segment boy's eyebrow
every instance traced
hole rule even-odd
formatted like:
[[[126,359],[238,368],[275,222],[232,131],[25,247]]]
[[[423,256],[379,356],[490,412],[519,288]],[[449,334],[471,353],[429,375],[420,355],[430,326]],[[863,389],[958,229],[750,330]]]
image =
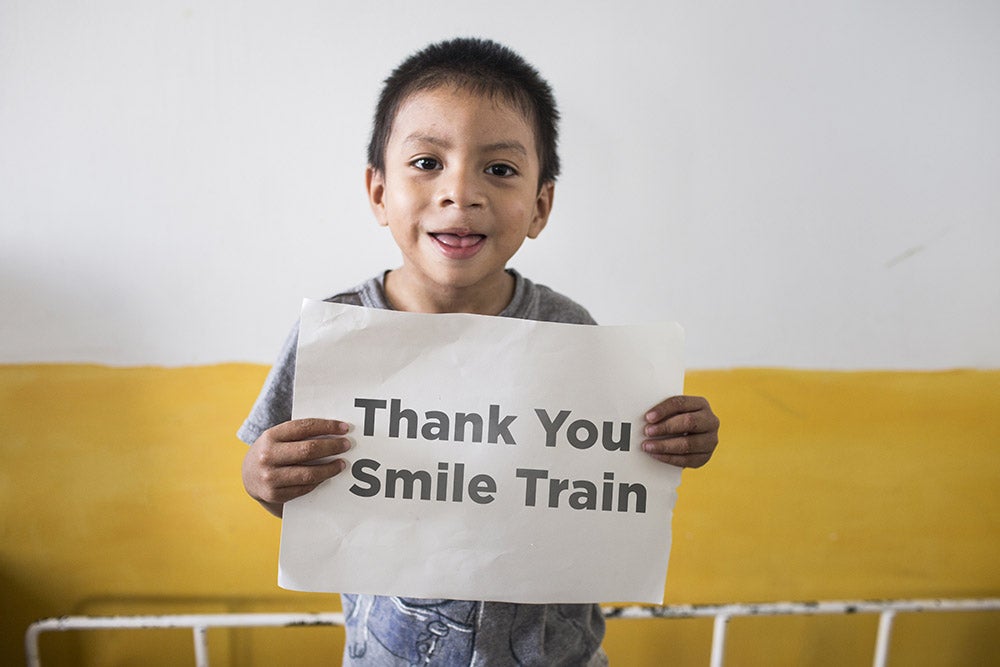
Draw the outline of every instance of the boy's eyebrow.
[[[489,152],[507,150],[512,150],[521,154],[527,156],[527,150],[519,141],[504,141],[484,146],[483,150]]]
[[[452,143],[446,139],[432,135],[416,132],[407,136],[402,143],[407,144],[415,144],[424,143],[433,145],[444,149],[448,149],[452,147]],[[489,152],[507,150],[511,150],[527,157],[528,151],[521,142],[514,140],[497,142],[480,147],[481,152]]]
[[[451,146],[450,142],[442,138],[422,133],[416,132],[406,136],[403,142],[403,145],[421,143],[428,143],[443,148],[448,148]]]

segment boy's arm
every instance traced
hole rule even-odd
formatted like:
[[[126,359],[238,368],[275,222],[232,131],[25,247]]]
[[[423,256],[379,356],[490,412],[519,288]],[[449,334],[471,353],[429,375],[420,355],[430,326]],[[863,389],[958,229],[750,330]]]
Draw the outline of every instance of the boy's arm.
[[[705,398],[693,396],[674,396],[659,403],[645,415],[646,425],[644,431],[647,438],[642,444],[642,449],[660,461],[680,467],[700,467],[709,461],[717,445],[720,422]]]
[[[347,423],[334,420],[316,419],[299,419],[281,423],[263,432],[250,447],[243,460],[242,477],[246,492],[274,515],[281,517],[284,503],[311,491],[322,482],[334,476],[346,468],[346,462],[341,459],[317,463],[317,459],[343,454],[351,448],[350,440],[344,436],[350,428]]]

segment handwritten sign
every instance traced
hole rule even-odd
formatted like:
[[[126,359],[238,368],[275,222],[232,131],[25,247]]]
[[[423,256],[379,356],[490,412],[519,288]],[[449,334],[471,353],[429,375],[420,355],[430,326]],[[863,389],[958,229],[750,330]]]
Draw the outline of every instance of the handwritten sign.
[[[681,470],[656,461],[641,451],[644,412],[664,398],[683,392],[682,331],[678,325],[586,326],[473,315],[401,313],[306,300],[301,315],[293,416],[333,418],[351,422],[353,443],[346,471],[285,506],[279,563],[279,585],[296,590],[535,603],[624,601],[662,603],[670,544],[670,524]]]

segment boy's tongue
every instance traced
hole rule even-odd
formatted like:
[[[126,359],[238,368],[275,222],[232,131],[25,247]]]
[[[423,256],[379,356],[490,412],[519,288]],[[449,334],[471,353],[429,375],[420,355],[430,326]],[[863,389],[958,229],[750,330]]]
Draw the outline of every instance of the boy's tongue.
[[[479,234],[472,234],[460,236],[456,234],[440,233],[433,235],[437,240],[448,246],[459,248],[464,248],[473,246],[482,240],[483,236]]]

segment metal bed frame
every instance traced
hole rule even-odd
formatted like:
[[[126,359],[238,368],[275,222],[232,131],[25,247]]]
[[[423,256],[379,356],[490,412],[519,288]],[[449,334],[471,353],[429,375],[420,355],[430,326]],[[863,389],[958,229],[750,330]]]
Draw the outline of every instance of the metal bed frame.
[[[849,614],[879,614],[873,662],[874,667],[885,667],[888,657],[893,621],[898,613],[935,612],[979,612],[1000,611],[1000,598],[980,599],[915,599],[909,600],[787,602],[752,604],[641,606],[606,606],[601,609],[607,619],[689,618],[714,617],[710,661],[710,667],[723,667],[727,625],[735,617]],[[209,628],[329,626],[343,626],[343,613],[235,613],[231,614],[212,614],[90,617],[86,616],[70,616],[40,620],[30,625],[25,634],[27,667],[42,667],[39,652],[39,635],[45,632],[81,630],[190,628],[193,632],[196,667],[209,667],[207,632]]]

